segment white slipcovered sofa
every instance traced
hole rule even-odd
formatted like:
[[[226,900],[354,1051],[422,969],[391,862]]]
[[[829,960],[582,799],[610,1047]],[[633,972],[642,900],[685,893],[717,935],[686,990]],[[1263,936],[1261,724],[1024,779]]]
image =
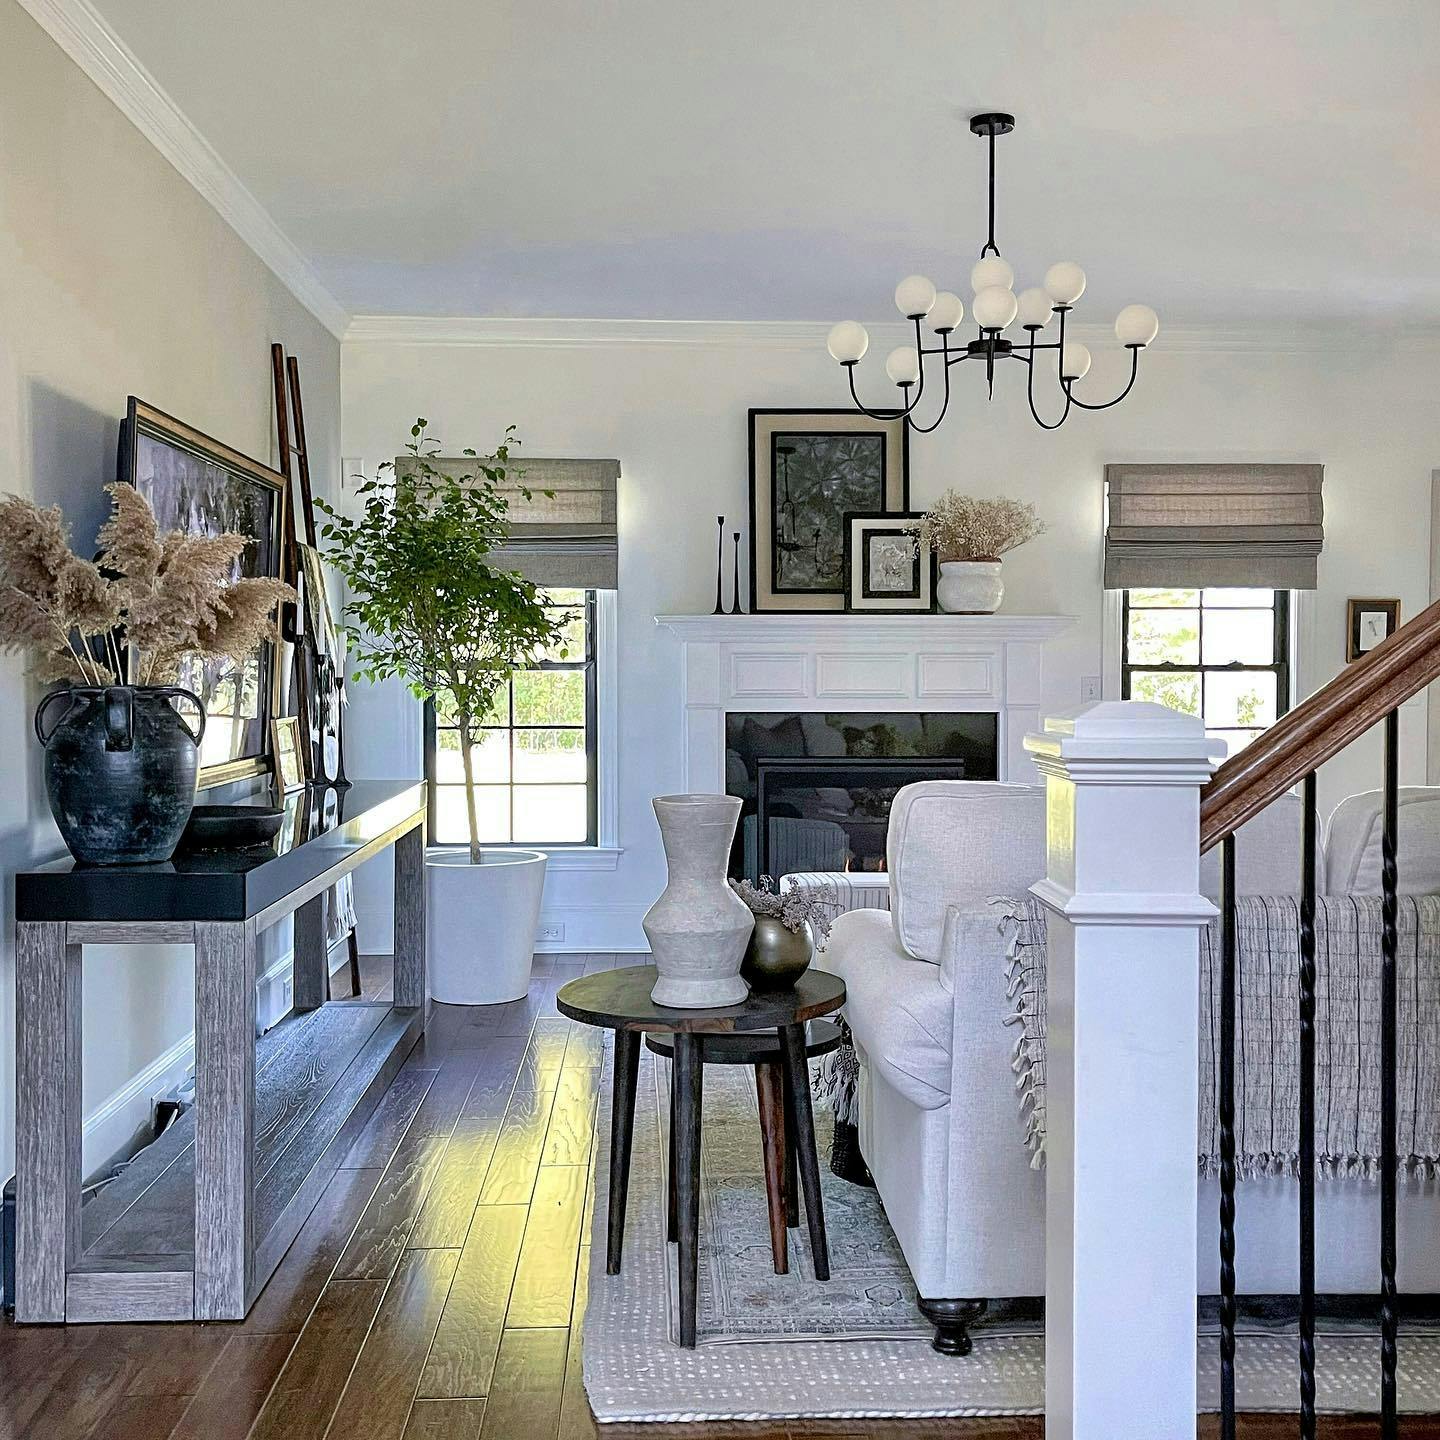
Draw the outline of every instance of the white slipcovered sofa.
[[[903,788],[891,810],[888,846],[891,909],[855,909],[838,917],[821,963],[847,982],[847,1016],[860,1060],[860,1143],[942,1351],[963,1354],[970,1348],[966,1327],[991,1299],[1040,1295],[1044,1288],[1045,1171],[1030,1167],[1011,1068],[1013,1034],[1004,1026],[1006,949],[991,896],[1022,896],[1046,871],[1044,788],[988,782],[929,782]],[[1237,1266],[1242,1294],[1295,1293],[1298,1258],[1298,1188],[1295,1180],[1279,1177],[1243,1181],[1237,1201]],[[1378,1188],[1362,1180],[1317,1180],[1317,1286],[1323,1292],[1374,1292],[1377,1282]],[[1301,819],[1299,798],[1285,795],[1237,835],[1238,888],[1249,894],[1299,894]],[[1328,893],[1378,892],[1379,792],[1342,802],[1326,830],[1316,868]],[[1399,1211],[1399,1280],[1402,1291],[1440,1291],[1440,1205],[1434,1181],[1401,1180]],[[1401,887],[1411,893],[1440,893],[1440,790],[1406,789],[1401,793]],[[1201,1179],[1198,1277],[1202,1293],[1218,1292],[1218,1182]],[[1202,869],[1202,888],[1218,894],[1218,860],[1208,855]]]

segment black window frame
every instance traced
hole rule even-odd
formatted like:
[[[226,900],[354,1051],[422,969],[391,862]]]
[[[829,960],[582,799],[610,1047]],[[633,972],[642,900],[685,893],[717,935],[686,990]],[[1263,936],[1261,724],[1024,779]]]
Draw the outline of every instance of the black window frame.
[[[1288,589],[1272,588],[1274,619],[1273,660],[1269,665],[1236,661],[1223,664],[1204,664],[1204,626],[1206,614],[1254,607],[1204,605],[1204,589],[1266,588],[1270,587],[1201,586],[1137,587],[1138,588],[1195,590],[1199,597],[1196,607],[1198,630],[1196,663],[1132,663],[1129,657],[1130,589],[1122,590],[1120,672],[1122,699],[1131,699],[1131,683],[1133,674],[1197,674],[1200,678],[1200,717],[1204,722],[1205,678],[1206,674],[1245,673],[1274,673],[1276,679],[1276,723],[1291,707],[1291,676],[1290,593]],[[1227,734],[1268,727],[1207,725],[1207,733]],[[1158,611],[1188,609],[1192,607],[1137,606],[1138,611]]]
[[[580,603],[556,602],[554,609],[580,610],[584,620],[584,656],[577,660],[542,661],[523,670],[584,671],[586,778],[586,840],[538,840],[480,841],[486,849],[592,847],[598,846],[598,746],[596,722],[598,709],[596,647],[596,591],[587,588]],[[460,847],[467,841],[440,841],[436,838],[440,784],[437,779],[438,731],[457,727],[439,725],[433,699],[424,704],[424,774],[427,781],[427,844]],[[549,782],[514,781],[514,736],[516,730],[576,729],[569,725],[516,725],[514,713],[514,681],[508,686],[508,715],[505,727],[483,727],[507,729],[511,738],[510,779],[503,784],[509,795],[512,836],[514,832],[516,791]],[[445,788],[462,788],[447,782]],[[498,787],[500,782],[485,782]]]

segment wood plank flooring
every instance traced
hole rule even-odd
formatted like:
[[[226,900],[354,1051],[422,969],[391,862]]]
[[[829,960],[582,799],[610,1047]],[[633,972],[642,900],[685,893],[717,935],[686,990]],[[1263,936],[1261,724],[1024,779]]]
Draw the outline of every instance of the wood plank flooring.
[[[608,956],[537,956],[535,983],[527,1000],[493,1008],[437,1007],[429,1028],[351,1149],[247,1320],[235,1325],[0,1327],[0,1440],[595,1440],[597,1430],[581,1384],[580,1329],[588,1261],[589,1169],[599,1094],[600,1036],[557,1017],[552,997],[565,978],[629,960]],[[761,1440],[1042,1440],[1043,1421],[1028,1419],[603,1427],[604,1440],[688,1440],[692,1436]],[[1239,1427],[1243,1440],[1278,1440],[1296,1433],[1294,1416],[1246,1416]],[[1373,1418],[1321,1421],[1324,1440],[1359,1440],[1379,1433]],[[366,1000],[387,999],[389,964],[372,956],[364,962]],[[1406,1440],[1440,1440],[1440,1419],[1402,1420]],[[1202,1418],[1196,1432],[1207,1440],[1218,1434],[1213,1418]]]

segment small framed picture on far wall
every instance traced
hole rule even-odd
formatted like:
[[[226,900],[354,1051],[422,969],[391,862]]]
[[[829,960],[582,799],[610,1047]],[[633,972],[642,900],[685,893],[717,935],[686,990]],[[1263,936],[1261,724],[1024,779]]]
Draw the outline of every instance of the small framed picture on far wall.
[[[932,549],[909,528],[924,518],[921,512],[850,511],[844,515],[843,546],[843,568],[845,579],[845,608],[847,612],[907,614],[928,613],[935,609],[935,564]]]
[[[1377,646],[1398,628],[1400,621],[1400,603],[1399,599],[1373,598],[1350,598],[1347,602],[1347,662],[1356,660]]]

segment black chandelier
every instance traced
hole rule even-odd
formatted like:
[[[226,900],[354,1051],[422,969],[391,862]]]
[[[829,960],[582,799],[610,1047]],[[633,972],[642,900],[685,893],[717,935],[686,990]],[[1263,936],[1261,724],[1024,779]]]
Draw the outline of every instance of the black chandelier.
[[[1066,339],[1066,318],[1084,291],[1087,278],[1079,265],[1065,260],[1049,267],[1042,285],[1013,294],[1014,273],[995,241],[995,141],[1015,128],[1013,115],[987,112],[970,118],[969,128],[989,144],[988,234],[971,274],[976,339],[952,346],[951,338],[964,317],[964,305],[956,293],[940,292],[924,276],[912,275],[901,281],[894,292],[897,308],[915,327],[915,344],[896,347],[885,360],[886,375],[902,392],[902,405],[890,410],[868,408],[858,398],[854,369],[870,346],[866,328],[854,321],[842,321],[831,329],[826,342],[830,354],[847,372],[851,396],[858,410],[874,419],[902,419],[917,432],[930,433],[944,420],[950,397],[950,367],[966,360],[984,361],[989,394],[993,397],[995,362],[1014,358],[1028,365],[1027,396],[1032,416],[1044,429],[1056,429],[1069,417],[1072,407],[1102,411],[1127,397],[1137,376],[1139,353],[1159,334],[1157,313],[1147,305],[1126,305],[1115,321],[1115,335],[1132,356],[1131,376],[1120,394],[1105,402],[1089,402],[1075,395],[1072,387],[1088,373],[1092,359],[1086,345]],[[1055,351],[1064,406],[1057,419],[1045,421],[1035,406],[1036,359]],[[940,412],[930,424],[919,425],[910,417],[924,394],[928,356],[942,366],[944,389]],[[1012,341],[1001,334],[1018,318],[1027,338],[1024,342]],[[1058,338],[1052,342],[1038,340],[1054,315],[1058,315]],[[925,346],[924,333],[926,322],[941,343]]]

